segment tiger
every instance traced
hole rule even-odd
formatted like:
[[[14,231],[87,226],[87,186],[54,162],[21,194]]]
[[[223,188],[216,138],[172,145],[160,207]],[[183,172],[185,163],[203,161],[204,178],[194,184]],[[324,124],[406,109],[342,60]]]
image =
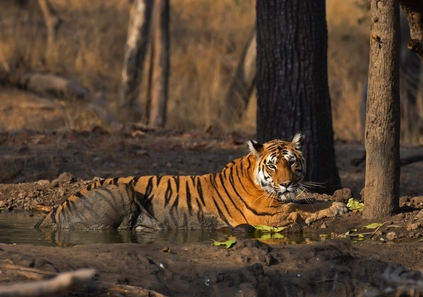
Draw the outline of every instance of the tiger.
[[[39,221],[35,227],[40,228],[51,226],[58,228],[91,229],[125,229],[148,230],[179,229],[218,229],[226,227],[232,228],[244,225],[262,225],[278,227],[300,224],[308,224],[325,217],[331,217],[342,214],[348,211],[344,203],[332,201],[309,203],[296,203],[296,197],[306,190],[304,183],[306,164],[301,150],[304,140],[303,133],[297,133],[290,142],[276,139],[263,144],[253,140],[247,140],[249,153],[228,163],[220,172],[201,175],[188,175],[184,176],[164,175],[134,176],[102,179],[94,182],[85,188],[70,196]]]

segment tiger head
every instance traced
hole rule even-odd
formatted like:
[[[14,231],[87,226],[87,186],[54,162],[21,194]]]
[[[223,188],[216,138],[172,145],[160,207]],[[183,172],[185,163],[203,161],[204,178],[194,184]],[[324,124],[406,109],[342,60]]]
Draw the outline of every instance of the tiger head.
[[[297,133],[293,138],[291,142],[279,140],[274,140],[261,144],[252,140],[247,142],[251,155],[255,156],[257,164],[254,170],[254,179],[257,185],[258,185],[273,198],[277,198],[281,202],[288,202],[293,200],[305,188],[302,184],[305,174],[306,166],[301,150],[304,139],[303,134]]]

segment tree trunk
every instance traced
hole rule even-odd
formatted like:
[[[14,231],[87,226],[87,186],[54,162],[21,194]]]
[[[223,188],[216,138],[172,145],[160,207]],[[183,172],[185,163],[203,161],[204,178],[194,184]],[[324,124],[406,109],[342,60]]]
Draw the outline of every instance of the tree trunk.
[[[332,120],[327,75],[327,31],[325,15],[325,0],[284,1],[271,0],[267,1],[257,1],[257,94],[258,98],[257,115],[257,131],[259,141],[266,141],[276,138],[291,139],[296,132],[303,131],[306,136],[304,151],[308,166],[306,179],[322,185],[312,190],[331,192],[340,187],[340,180],[335,160]]]
[[[399,6],[398,0],[371,0],[371,31],[370,46],[369,79],[366,112],[365,144],[366,150],[366,167],[363,218],[374,219],[383,217],[398,211],[399,207],[399,174],[400,170],[399,153],[399,134],[400,126],[399,109],[400,105],[399,94]]]
[[[254,88],[256,75],[256,31],[255,26],[246,45],[227,93],[225,99],[222,111],[222,120],[227,128],[235,122],[240,121],[248,105],[248,103]]]
[[[416,53],[423,63],[423,2],[420,0],[400,0],[401,7],[404,11],[407,17],[408,22],[410,27],[410,39],[408,43],[408,48],[412,51]]]
[[[56,38],[56,32],[61,22],[61,21],[57,14],[51,5],[47,0],[38,0],[38,3],[43,15],[45,23],[47,30],[47,36],[46,49],[45,53],[44,58],[47,63],[51,57],[54,50],[54,46]]]
[[[147,102],[147,122],[149,126],[156,127],[165,127],[168,93],[169,61],[169,0],[155,0],[152,41],[151,44],[151,60],[149,90]]]
[[[407,19],[405,13],[400,13],[400,28],[401,32],[400,37],[400,127],[400,142],[402,141],[408,144],[414,145],[419,143],[423,130],[423,120],[420,116],[419,111],[418,96],[420,80],[420,74],[421,64],[418,56],[407,48],[407,44],[410,39],[410,31]]]
[[[151,17],[152,8],[153,4],[152,0],[134,0],[131,8],[125,52],[119,93],[118,106],[124,114],[120,116],[124,118],[134,110],[139,91],[138,89],[141,82],[144,62],[147,50],[148,39]]]

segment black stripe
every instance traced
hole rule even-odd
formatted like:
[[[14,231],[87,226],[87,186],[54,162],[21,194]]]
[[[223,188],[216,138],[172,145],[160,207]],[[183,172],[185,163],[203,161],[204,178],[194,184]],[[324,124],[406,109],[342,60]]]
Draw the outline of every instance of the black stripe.
[[[180,177],[178,176],[173,176],[174,181],[175,179],[176,189],[176,193],[179,194],[180,181]]]
[[[230,177],[230,181],[233,185],[234,189],[235,187],[235,182],[234,177],[235,175],[238,179],[238,184],[236,185],[240,185],[244,191],[248,194],[249,194],[248,190],[244,187],[244,184],[242,180],[243,175],[242,164],[239,165],[241,166],[237,166],[234,173],[232,169],[232,171]],[[249,176],[248,176],[244,178],[249,178]],[[254,181],[253,182],[254,184]]]
[[[200,198],[203,205],[206,206],[202,189],[201,179],[198,176],[197,178],[198,181],[197,186],[197,191],[199,195],[199,199]]]
[[[244,214],[238,207],[235,203],[233,199],[227,189],[225,185],[225,183],[226,179],[225,181],[220,173],[219,175],[218,175],[222,185],[222,187],[226,194],[228,198],[232,203],[234,207],[241,215],[245,220],[247,223],[248,221]],[[242,201],[242,199],[235,190],[236,195],[237,193],[237,198],[240,198]]]
[[[198,211],[197,209],[197,218],[198,222],[202,223],[204,219],[204,215],[202,207],[198,199],[196,199],[197,207]]]
[[[225,208],[227,213],[230,214],[227,203],[225,203],[225,201],[222,196],[221,196],[219,192],[219,187],[218,189],[217,184],[214,179],[215,179],[218,174],[213,174],[211,175],[210,176],[210,181],[212,186],[214,187],[215,191],[215,192],[218,196],[223,204],[223,205]],[[215,198],[214,200],[215,204],[216,204]]]
[[[166,208],[171,199],[172,195],[172,190],[170,178],[169,180],[168,178],[166,190],[164,198],[164,208]]]
[[[148,197],[149,197],[153,189],[153,184],[152,182],[155,177],[156,176],[153,176],[148,179],[147,186],[145,190],[145,196]]]
[[[79,191],[77,192],[68,198],[68,199],[74,196],[78,198],[81,197],[83,197],[83,194]]]
[[[52,211],[50,215],[51,220],[53,224],[56,224],[57,223],[56,218],[57,207],[55,207]]]
[[[178,211],[177,207],[178,205],[179,195],[177,195],[174,203],[170,209],[169,213],[170,217],[172,220],[174,224],[176,229],[180,227],[179,226],[178,220],[175,215],[175,211],[177,216]]]
[[[191,198],[191,194],[188,182],[188,179],[186,182],[186,202],[188,207],[188,211],[190,215],[192,215],[192,211]]]
[[[229,226],[231,226],[223,213],[216,202],[214,197],[212,197],[212,199],[214,203],[216,208],[217,208],[220,218]]]
[[[156,181],[156,186],[158,187],[160,183],[162,178],[163,178],[162,174],[161,176],[156,176],[157,180]]]

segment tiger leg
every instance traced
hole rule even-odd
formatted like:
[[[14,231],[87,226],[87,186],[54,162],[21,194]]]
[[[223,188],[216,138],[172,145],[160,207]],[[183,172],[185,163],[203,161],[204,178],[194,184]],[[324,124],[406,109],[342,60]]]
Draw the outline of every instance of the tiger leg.
[[[288,220],[292,222],[299,223],[304,223],[308,224],[326,217],[332,217],[346,213],[348,210],[344,203],[340,202],[332,201],[326,201],[320,202],[321,201],[309,204],[300,204],[290,203],[289,206],[290,210],[290,214]]]

